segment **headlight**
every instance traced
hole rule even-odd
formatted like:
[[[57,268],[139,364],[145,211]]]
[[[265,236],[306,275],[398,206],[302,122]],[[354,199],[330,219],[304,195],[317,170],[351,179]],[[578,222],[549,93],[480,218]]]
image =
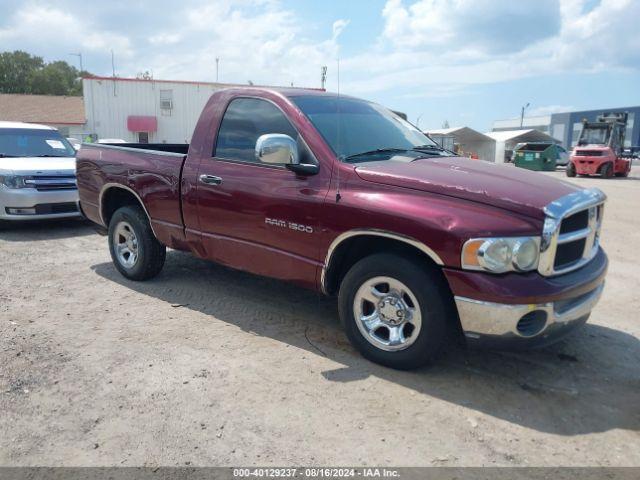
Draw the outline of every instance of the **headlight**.
[[[33,177],[25,176],[8,175],[4,176],[0,175],[0,184],[12,189],[25,188],[33,188],[32,185],[27,185],[24,180],[29,180]]]
[[[537,269],[538,265],[540,249],[540,237],[507,237],[503,238],[489,238],[469,239],[463,246],[461,258],[462,268],[473,270],[481,270],[496,273],[504,273],[510,271],[529,271]]]

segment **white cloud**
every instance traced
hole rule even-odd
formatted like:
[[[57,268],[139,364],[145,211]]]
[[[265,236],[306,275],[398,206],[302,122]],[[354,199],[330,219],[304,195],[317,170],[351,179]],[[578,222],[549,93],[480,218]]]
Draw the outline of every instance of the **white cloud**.
[[[589,11],[587,0],[500,1],[486,0],[419,0],[411,3],[401,0],[387,0],[383,10],[384,28],[376,46],[343,61],[346,81],[345,90],[371,93],[403,88],[411,91],[410,96],[445,96],[473,85],[504,82],[535,76],[640,69],[640,38],[637,34],[637,20],[640,16],[640,0],[603,0]]]
[[[351,20],[339,19],[333,23],[333,37],[332,37],[334,41],[339,37],[344,30],[349,24]]]
[[[50,0],[38,0],[23,4],[17,1],[4,19],[0,18],[0,43],[5,50],[22,49],[49,59],[66,59],[68,52],[82,51],[87,69],[97,74],[111,74],[110,51],[114,49],[117,75],[134,77],[138,71],[151,70],[156,78],[203,80],[215,80],[215,58],[220,57],[220,81],[227,82],[286,85],[320,86],[320,66],[334,63],[338,55],[338,38],[350,22],[345,19],[336,19],[318,40],[307,39],[305,27],[293,12],[284,8],[278,0],[186,0],[179,4],[166,0],[157,0],[149,11],[150,4],[134,3],[125,13],[122,2],[110,2],[86,6],[81,0],[65,0],[64,4]]]
[[[63,51],[62,57],[69,51],[83,50],[87,53],[112,49],[117,50],[120,55],[127,56],[132,54],[131,44],[127,36],[107,30],[94,28],[90,21],[77,18],[71,13],[49,6],[37,3],[26,3],[10,17],[6,27],[0,29],[0,43],[5,48],[17,48],[30,51],[36,54],[43,49],[50,51],[55,49]]]
[[[600,71],[610,68],[631,68],[638,69],[640,65],[640,38],[637,33],[638,21],[640,17],[640,2],[636,0],[603,0],[589,12],[584,13],[586,1],[582,0],[564,0],[562,6],[562,30],[558,47],[554,53],[554,58],[560,68],[578,67],[584,70]]]
[[[526,115],[533,116],[539,116],[574,111],[576,107],[569,105],[548,105],[542,106],[535,107],[528,111]]]
[[[268,84],[306,86],[320,86],[320,66],[334,61],[338,51],[338,37],[350,22],[342,19],[336,20],[331,31],[327,32],[324,40],[314,42],[305,38],[304,30],[294,13],[285,9],[276,1],[246,0],[239,2],[224,0],[213,0],[202,6],[192,6],[182,13],[187,21],[175,26],[183,32],[179,53],[170,49],[163,53],[153,52],[148,59],[157,78],[168,78],[211,79],[215,73],[215,58],[220,57],[220,81],[245,83],[249,80],[256,84]],[[184,50],[183,45],[189,45],[188,51]]]
[[[178,33],[171,34],[160,34],[149,37],[149,42],[153,45],[171,45],[177,43],[182,39],[182,35]]]
[[[511,52],[517,51],[532,43],[556,34],[559,30],[559,0],[419,0],[406,7],[402,0],[388,0],[382,12],[385,22],[383,37],[397,47],[413,49],[435,48],[442,53],[464,49],[478,54]]]
[[[380,13],[384,26],[373,34],[378,40],[350,46],[348,55],[340,54],[340,43],[351,20],[337,17],[320,34],[278,0],[185,0],[179,4],[169,0],[157,0],[153,3],[117,1],[88,4],[80,0],[37,0],[25,3],[15,0],[0,21],[0,45],[5,49],[22,49],[52,59],[66,59],[69,52],[83,51],[86,68],[98,74],[110,73],[110,49],[115,50],[117,74],[132,77],[139,71],[152,70],[156,78],[199,80],[215,80],[215,58],[220,57],[220,81],[244,83],[319,86],[321,65],[329,65],[328,87],[334,90],[336,58],[341,57],[341,91],[365,96],[382,92],[392,92],[400,98],[442,97],[463,94],[475,85],[509,81],[538,75],[632,69],[640,70],[640,40],[635,24],[640,16],[640,0],[602,0],[595,5],[589,0],[388,0]]]

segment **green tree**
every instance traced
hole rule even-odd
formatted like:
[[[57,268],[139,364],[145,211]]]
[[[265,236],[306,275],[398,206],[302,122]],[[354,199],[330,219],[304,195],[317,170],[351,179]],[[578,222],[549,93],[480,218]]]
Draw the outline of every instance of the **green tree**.
[[[80,72],[75,68],[63,61],[57,61],[45,65],[44,67],[33,72],[30,79],[31,93],[36,94],[61,95],[81,95],[81,84],[79,78]]]
[[[34,56],[22,51],[0,53],[0,93],[11,93],[82,96],[82,88],[81,77],[89,74],[86,72],[81,72],[64,61],[57,61],[45,63],[41,57]]]
[[[16,51],[12,52],[6,52],[0,53],[0,93],[31,93],[31,77],[33,73],[44,66],[44,62],[41,57],[33,56],[23,51]]]

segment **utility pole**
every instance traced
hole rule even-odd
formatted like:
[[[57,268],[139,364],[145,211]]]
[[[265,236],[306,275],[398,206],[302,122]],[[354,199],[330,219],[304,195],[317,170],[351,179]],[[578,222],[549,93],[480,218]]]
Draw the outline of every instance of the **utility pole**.
[[[80,52],[76,53],[70,53],[69,55],[73,56],[77,56],[79,58],[80,72],[81,74],[84,70],[83,68],[83,64],[82,53]]]
[[[216,66],[216,83],[220,82],[219,81],[219,62],[220,58],[218,57],[215,58]]]
[[[521,130],[523,126],[524,115],[525,111],[530,105],[529,101],[528,103],[527,101],[526,105],[522,106],[521,111],[520,126]]]
[[[321,87],[324,91],[325,88],[326,82],[327,69],[327,66],[322,66],[321,69]]]
[[[112,71],[112,75],[114,79],[116,77],[115,68],[115,61],[114,52],[115,51],[111,50],[111,55]]]
[[[114,97],[117,96],[116,91],[116,84],[115,77],[116,79],[115,66],[115,59],[113,50],[111,50],[112,69],[113,81],[113,89]]]

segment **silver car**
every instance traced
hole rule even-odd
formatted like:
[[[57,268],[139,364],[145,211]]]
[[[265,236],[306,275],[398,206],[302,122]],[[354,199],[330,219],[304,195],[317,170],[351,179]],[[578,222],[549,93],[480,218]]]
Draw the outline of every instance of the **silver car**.
[[[66,139],[55,129],[49,126],[14,122],[0,122],[0,220],[23,220],[59,218],[80,216],[78,208],[78,194],[76,182],[75,159],[76,151]]]
[[[566,149],[562,146],[558,146],[558,157],[556,163],[559,166],[567,166],[569,162],[570,156]]]

